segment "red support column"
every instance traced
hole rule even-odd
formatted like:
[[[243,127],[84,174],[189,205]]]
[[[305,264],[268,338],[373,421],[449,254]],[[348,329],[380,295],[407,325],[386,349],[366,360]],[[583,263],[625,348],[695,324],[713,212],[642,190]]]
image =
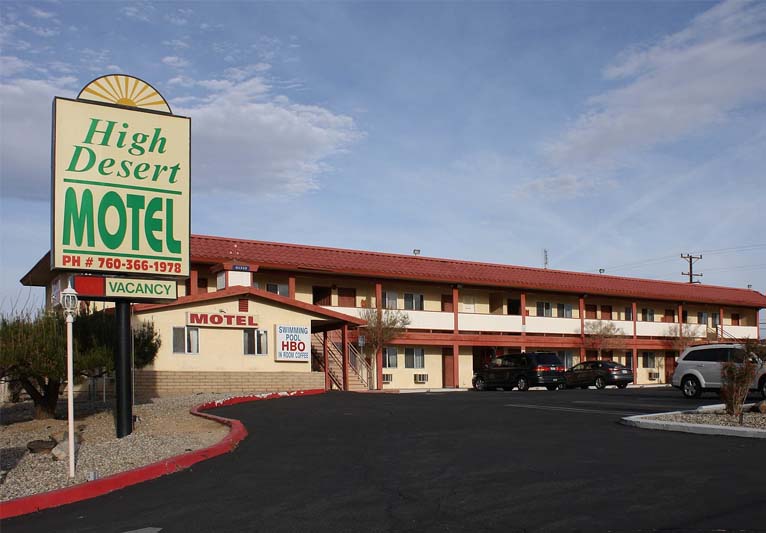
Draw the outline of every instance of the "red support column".
[[[349,372],[349,358],[348,335],[348,325],[344,324],[342,328],[342,342],[343,350],[342,354],[343,360],[343,387],[345,391],[349,390],[348,378]]]
[[[325,374],[325,390],[331,390],[332,385],[329,367],[329,362],[328,347],[327,343],[328,337],[326,330],[323,334],[323,355]]]
[[[679,303],[678,308],[678,313],[679,333],[679,337],[683,337],[683,305]]]
[[[379,347],[376,354],[376,386],[377,390],[382,390],[383,370],[382,347]],[[375,285],[376,308],[378,313],[378,320],[380,321],[382,314],[382,284],[378,281]]]
[[[190,271],[189,294],[186,296],[192,295],[196,295],[198,290],[198,270],[192,270]]]
[[[719,327],[720,331],[719,338],[721,341],[724,337],[724,308],[720,306],[719,311]]]
[[[459,374],[459,346],[456,342],[452,347],[453,351],[453,363],[454,385],[455,389],[460,387]]]
[[[584,295],[579,298],[579,311],[581,326],[581,332],[580,336],[581,340],[580,353],[580,362],[584,362],[586,354],[585,349],[585,312]]]
[[[292,299],[295,299],[296,293],[296,280],[295,276],[289,276],[288,279],[288,297]]]
[[[521,351],[524,352],[526,351],[526,317],[527,313],[526,308],[526,292],[520,292],[521,322],[522,326],[521,337],[522,337],[521,344]]]
[[[637,304],[634,300],[632,303],[633,332],[633,345],[632,354],[633,366],[634,384],[636,384],[638,376],[637,359],[637,350],[636,346],[637,338]]]
[[[458,313],[459,303],[459,291],[457,287],[453,287],[452,292],[453,314],[453,332],[456,337],[459,333],[459,317]],[[453,371],[455,388],[459,388],[460,384],[459,375],[459,345],[453,342]]]

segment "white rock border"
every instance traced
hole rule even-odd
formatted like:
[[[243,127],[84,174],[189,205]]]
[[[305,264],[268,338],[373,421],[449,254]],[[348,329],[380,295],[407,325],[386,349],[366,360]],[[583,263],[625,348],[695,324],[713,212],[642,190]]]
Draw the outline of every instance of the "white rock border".
[[[652,419],[659,416],[689,413],[701,413],[707,411],[719,410],[725,407],[723,403],[701,407],[691,411],[678,411],[645,415],[638,415],[623,417],[619,422],[624,425],[645,429],[671,431],[709,435],[717,435],[741,437],[766,439],[766,430],[752,428],[723,426],[704,424],[695,424]],[[746,404],[744,408],[750,407],[756,404]]]

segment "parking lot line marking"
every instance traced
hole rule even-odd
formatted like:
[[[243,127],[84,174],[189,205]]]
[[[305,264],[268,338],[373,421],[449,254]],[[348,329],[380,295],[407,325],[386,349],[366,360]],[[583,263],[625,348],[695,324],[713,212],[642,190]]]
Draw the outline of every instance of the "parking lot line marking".
[[[610,406],[642,407],[656,409],[661,409],[682,410],[683,408],[678,405],[647,404],[629,403],[617,403],[609,402]],[[572,401],[573,404],[599,405],[603,405],[605,403],[602,401]]]
[[[599,410],[595,409],[570,408],[568,407],[558,407],[542,405],[526,404],[504,404],[505,407],[511,407],[557,411],[574,412],[592,413],[607,414],[616,414],[624,416],[629,416],[644,413],[636,413],[624,411]]]

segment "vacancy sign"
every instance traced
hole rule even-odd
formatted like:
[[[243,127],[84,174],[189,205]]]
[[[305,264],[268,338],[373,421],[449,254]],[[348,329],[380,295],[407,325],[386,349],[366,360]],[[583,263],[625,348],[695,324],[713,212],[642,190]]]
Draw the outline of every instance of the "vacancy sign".
[[[54,98],[53,147],[53,194],[52,269],[174,277],[189,277],[190,185],[190,118],[171,115],[164,99],[145,82],[128,76],[107,76],[96,80],[84,88],[77,100]]]
[[[276,348],[275,361],[310,361],[311,353],[310,327],[305,326],[276,325]]]
[[[144,279],[130,277],[122,278],[85,275],[74,275],[73,280],[74,288],[80,297],[92,300],[104,300],[111,301],[119,299],[142,301],[154,301],[173,300],[177,299],[177,284],[175,280]]]

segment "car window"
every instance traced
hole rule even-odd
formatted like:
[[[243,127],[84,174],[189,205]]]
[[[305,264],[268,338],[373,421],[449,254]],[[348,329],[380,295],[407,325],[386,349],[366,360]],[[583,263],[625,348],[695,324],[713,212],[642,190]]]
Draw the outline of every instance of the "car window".
[[[557,355],[553,353],[540,353],[538,354],[534,354],[534,358],[538,364],[549,364],[560,365],[561,361]]]
[[[741,349],[729,349],[729,357],[731,361],[735,362],[740,363],[744,362],[746,352]]]
[[[510,366],[514,368],[522,367],[524,364],[524,360],[523,356],[515,356],[511,358],[511,362]]]
[[[709,360],[713,362],[724,362],[728,360],[729,352],[729,348],[717,348],[706,351],[710,352],[708,361]]]
[[[492,367],[498,367],[502,366],[503,362],[504,361],[500,358],[495,358],[491,360],[490,365]]]
[[[502,361],[502,366],[505,367],[511,367],[512,365],[512,358],[503,358]]]
[[[728,360],[728,348],[705,348],[703,349],[695,350],[687,354],[683,361],[698,362],[723,362]]]
[[[584,370],[585,366],[585,364],[584,363],[580,363],[571,368],[572,371],[576,371],[575,372]]]

